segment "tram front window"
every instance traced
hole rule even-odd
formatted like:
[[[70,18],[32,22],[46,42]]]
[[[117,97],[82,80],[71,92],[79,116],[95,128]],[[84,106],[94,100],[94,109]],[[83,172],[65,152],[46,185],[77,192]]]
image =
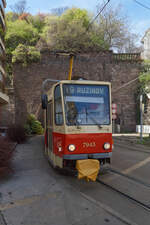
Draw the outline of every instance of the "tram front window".
[[[107,85],[76,85],[64,84],[63,87],[65,110],[66,122],[68,126],[75,125],[109,125],[110,123],[110,107],[109,90],[109,86]]]

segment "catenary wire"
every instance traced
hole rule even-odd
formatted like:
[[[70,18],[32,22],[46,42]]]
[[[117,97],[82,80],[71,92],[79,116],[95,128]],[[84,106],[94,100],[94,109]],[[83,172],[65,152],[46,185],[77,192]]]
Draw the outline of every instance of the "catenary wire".
[[[139,5],[146,9],[150,10],[150,7],[147,6],[136,0],[132,0],[135,2]]]
[[[102,12],[110,1],[111,0],[108,0],[105,4],[100,11],[90,23],[87,28],[86,31],[88,31],[88,30],[91,25],[92,23],[93,25],[93,23],[98,17]]]

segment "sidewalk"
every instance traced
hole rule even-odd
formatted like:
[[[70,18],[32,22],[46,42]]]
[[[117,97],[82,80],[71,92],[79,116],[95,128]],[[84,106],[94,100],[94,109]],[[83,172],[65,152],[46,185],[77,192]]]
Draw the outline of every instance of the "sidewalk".
[[[140,141],[140,135],[135,133],[133,134],[113,134],[114,146],[122,147],[122,146],[127,148],[127,149],[129,148],[131,150],[140,151],[148,153],[150,153],[150,147],[147,145],[141,144]],[[149,137],[149,135],[147,134],[143,134],[143,138],[145,137]]]
[[[13,162],[14,170],[14,174],[10,177],[0,182],[0,225],[97,225],[99,224],[104,225],[106,224],[113,225],[134,224],[129,221],[110,208],[90,198],[77,190],[67,182],[67,176],[63,176],[59,174],[49,166],[42,151],[43,149],[43,137],[39,136],[30,139],[26,144],[20,145],[17,146],[17,151]]]

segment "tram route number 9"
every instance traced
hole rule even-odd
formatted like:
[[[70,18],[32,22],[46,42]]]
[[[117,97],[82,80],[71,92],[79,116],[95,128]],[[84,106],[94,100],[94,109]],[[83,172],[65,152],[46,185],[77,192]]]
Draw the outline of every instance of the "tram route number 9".
[[[95,147],[96,147],[96,143],[94,142],[84,142],[83,144],[83,148],[92,147],[90,148]]]

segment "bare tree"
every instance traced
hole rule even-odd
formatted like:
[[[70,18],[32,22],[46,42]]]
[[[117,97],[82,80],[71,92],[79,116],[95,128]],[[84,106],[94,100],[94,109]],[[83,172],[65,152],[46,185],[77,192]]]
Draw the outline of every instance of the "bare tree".
[[[26,0],[19,0],[19,1],[15,3],[15,4],[10,6],[10,7],[13,12],[14,13],[18,15],[22,15],[22,14],[27,12],[28,11],[27,2]]]
[[[53,15],[60,16],[67,10],[70,8],[68,7],[58,7],[60,8],[55,8],[51,9],[51,12]]]
[[[137,52],[138,48],[136,45],[138,38],[138,36],[130,31],[131,29],[128,20],[127,16],[124,16],[122,13],[122,8],[120,4],[117,8],[116,6],[116,8],[109,5],[103,12],[99,17],[99,18],[97,21],[100,31],[100,32],[103,36],[104,39],[108,44],[111,49],[114,49],[119,52],[131,52],[136,50]],[[98,11],[103,6],[97,6]]]
[[[138,39],[139,41],[139,36],[137,34],[129,33],[127,37],[127,39],[125,43],[124,44],[124,52],[129,53],[139,53],[143,51],[143,46],[140,44],[139,46]]]

